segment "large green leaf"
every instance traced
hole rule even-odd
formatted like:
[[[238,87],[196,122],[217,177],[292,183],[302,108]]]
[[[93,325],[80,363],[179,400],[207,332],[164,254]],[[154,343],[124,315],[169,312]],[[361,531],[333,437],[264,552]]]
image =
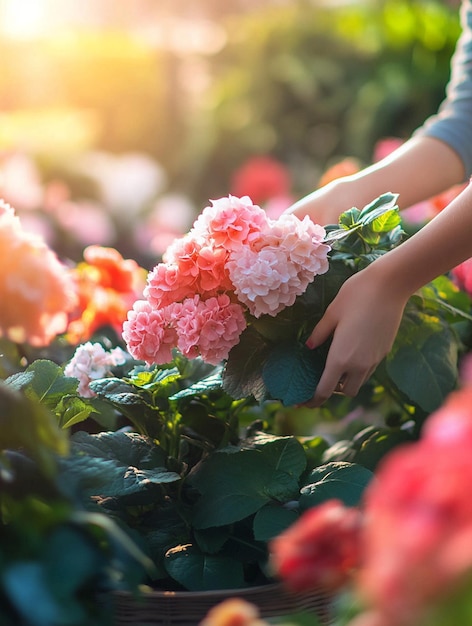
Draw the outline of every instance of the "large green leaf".
[[[0,381],[0,449],[24,449],[47,470],[51,469],[55,465],[50,452],[56,452],[64,455],[68,449],[68,440],[64,432],[58,428],[55,418],[50,411],[35,399],[27,397],[20,392]]]
[[[313,396],[324,369],[326,351],[322,349],[309,350],[305,345],[298,342],[285,342],[277,345],[272,349],[262,369],[263,379],[271,398],[280,400],[286,406],[301,404],[310,400]]]
[[[427,413],[434,411],[442,404],[449,393],[455,388],[457,381],[458,342],[453,329],[446,323],[441,323],[437,317],[430,317],[424,314],[412,312],[405,315],[393,349],[386,359],[386,371],[391,380],[408,399]]]
[[[271,500],[284,502],[297,498],[299,490],[298,480],[306,464],[305,453],[300,443],[293,437],[275,437],[270,440],[259,442],[259,447],[251,448],[227,448],[211,455],[196,468],[189,481],[202,494],[194,505],[193,522],[195,528],[200,529],[226,525],[239,521],[254,513]]]
[[[338,499],[348,506],[358,505],[365,489],[373,477],[373,472],[358,464],[338,461],[328,463],[312,470],[305,482],[305,486],[301,489],[300,502],[300,510],[305,510],[331,499]]]
[[[237,560],[219,555],[205,555],[197,547],[190,545],[183,545],[170,550],[166,555],[165,566],[170,576],[190,591],[197,591],[241,588],[245,586],[243,567]]]
[[[6,380],[6,383],[17,389],[23,389],[26,395],[37,398],[44,405],[52,409],[62,400],[63,396],[76,393],[78,383],[77,379],[70,377],[65,377],[63,373],[63,368],[48,360],[38,359],[31,364],[25,371],[13,375]]]
[[[61,606],[47,581],[42,563],[35,561],[24,561],[18,560],[6,568],[2,576],[2,584],[8,599],[25,621],[32,626],[51,626],[51,624],[71,624],[66,614],[67,610]]]
[[[246,398],[252,396],[257,400],[264,400],[267,394],[264,382],[262,378],[261,367],[268,353],[269,345],[268,341],[254,329],[249,326],[241,335],[239,343],[231,349],[223,374],[223,388],[230,396],[236,399]]]
[[[285,530],[298,519],[298,511],[273,503],[268,503],[257,512],[254,518],[254,536],[256,540],[268,542]]]
[[[63,468],[61,479],[79,486],[85,494],[113,497],[125,497],[144,492],[154,486],[178,481],[182,478],[175,472],[169,471],[165,466],[165,452],[150,440],[135,433],[116,432],[93,435],[84,432],[80,432],[72,437],[72,456],[62,462]]]
[[[78,454],[116,461],[125,466],[133,466],[143,469],[150,469],[165,465],[166,455],[164,450],[147,437],[136,433],[119,431],[115,432],[103,432],[96,434],[90,434],[81,430],[71,437],[73,451]]]

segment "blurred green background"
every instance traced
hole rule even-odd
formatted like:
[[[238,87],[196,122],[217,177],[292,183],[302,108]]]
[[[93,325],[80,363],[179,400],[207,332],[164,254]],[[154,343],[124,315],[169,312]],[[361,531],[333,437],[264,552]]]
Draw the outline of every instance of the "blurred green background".
[[[111,245],[151,267],[174,235],[187,230],[197,213],[212,199],[235,192],[235,174],[255,156],[270,157],[284,169],[285,179],[279,185],[285,205],[314,189],[325,169],[349,156],[361,164],[371,163],[378,140],[388,137],[404,139],[439,107],[449,76],[449,63],[459,32],[458,2],[401,0],[322,1],[318,0],[140,0],[74,2],[70,0],[0,0],[0,195],[17,209],[25,224],[43,234],[60,255],[76,260],[89,242]],[[266,201],[278,191],[259,189],[255,201]]]

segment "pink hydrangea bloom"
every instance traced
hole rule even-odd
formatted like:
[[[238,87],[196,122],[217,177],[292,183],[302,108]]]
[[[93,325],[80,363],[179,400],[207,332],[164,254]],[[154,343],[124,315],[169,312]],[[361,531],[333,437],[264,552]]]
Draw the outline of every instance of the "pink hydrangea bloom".
[[[240,335],[246,327],[246,322],[243,309],[240,304],[232,302],[227,294],[222,294],[202,301],[199,296],[187,300],[183,303],[175,305],[169,313],[169,317],[174,318],[178,337],[177,345],[182,354],[190,358],[201,356],[204,361],[215,365],[227,358],[230,350],[238,343]]]
[[[162,307],[190,296],[194,295],[196,287],[196,278],[190,274],[184,275],[180,272],[179,266],[173,263],[166,263],[162,262],[157,265],[149,272],[146,286],[143,293],[144,297],[155,307]]]
[[[74,285],[66,267],[62,265],[55,254],[39,236],[25,231],[11,207],[0,200],[0,247],[2,256],[0,278],[0,336],[4,335],[16,342],[26,342],[36,346],[48,345],[54,337],[67,329],[68,314],[76,303],[77,296]]]
[[[149,364],[158,363],[166,363],[172,361],[172,348],[176,346],[177,340],[177,335],[166,314],[166,309],[156,309],[147,300],[137,300],[123,325],[123,338],[131,355],[136,359],[144,361]]]
[[[252,315],[259,317],[264,314],[275,316],[286,307],[293,304],[297,296],[303,293],[315,275],[325,273],[328,269],[328,261],[327,257],[330,247],[322,242],[326,231],[321,226],[313,224],[307,217],[302,221],[292,215],[284,215],[276,221],[271,222],[270,231],[251,248],[247,247],[233,252],[227,264],[229,274],[237,296],[248,308]]]
[[[256,317],[266,314],[274,316],[284,308],[293,304],[297,296],[303,293],[315,276],[329,270],[327,257],[330,247],[324,243],[325,229],[306,218],[301,220],[292,215],[284,215],[276,220],[269,219],[264,210],[253,204],[249,197],[238,198],[230,196],[215,201],[202,212],[187,235],[174,241],[166,251],[161,262],[149,274],[144,294],[145,302],[140,302],[130,314],[124,329],[124,338],[132,355],[149,363],[162,363],[168,361],[171,342],[186,356],[192,358],[199,356],[208,362],[215,364],[227,358],[230,350],[236,344],[247,323],[246,313]]]
[[[254,241],[268,228],[268,218],[266,212],[258,206],[253,204],[250,198],[246,196],[239,198],[231,196],[212,201],[212,205],[205,208],[197,219],[194,225],[195,232],[211,238],[217,246],[222,246],[228,251],[237,249]]]
[[[98,343],[85,342],[77,348],[72,358],[65,367],[64,374],[69,377],[74,377],[79,380],[78,393],[84,397],[92,397],[96,394],[90,389],[90,382],[107,376],[111,367],[125,363],[127,357],[127,353],[118,347],[107,352],[102,345]]]

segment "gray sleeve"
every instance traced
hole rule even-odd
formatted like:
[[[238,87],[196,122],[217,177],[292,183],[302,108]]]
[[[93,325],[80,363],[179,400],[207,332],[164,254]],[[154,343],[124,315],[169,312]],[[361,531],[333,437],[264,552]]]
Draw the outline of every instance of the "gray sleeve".
[[[443,141],[456,151],[464,163],[466,180],[470,178],[472,171],[472,0],[463,0],[461,8],[461,17],[462,33],[458,41],[451,63],[451,76],[446,91],[446,97],[436,114],[426,120],[422,127],[415,132],[415,136],[422,135],[433,137]]]

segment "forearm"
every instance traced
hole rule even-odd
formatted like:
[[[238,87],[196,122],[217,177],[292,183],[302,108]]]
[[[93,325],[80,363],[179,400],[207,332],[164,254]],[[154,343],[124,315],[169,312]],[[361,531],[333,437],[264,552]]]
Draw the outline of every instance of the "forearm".
[[[412,138],[396,151],[381,161],[355,174],[336,181],[306,196],[292,206],[288,211],[299,216],[309,215],[316,221],[335,222],[340,213],[354,206],[361,208],[383,193],[390,191],[399,194],[399,208],[406,208],[420,201],[425,200],[447,189],[453,185],[462,182],[464,178],[464,165],[456,152],[443,142],[434,138],[421,136]]]
[[[469,185],[464,191],[430,222],[408,240],[373,263],[366,270],[374,280],[379,280],[404,297],[408,297],[420,288],[438,276],[447,272],[460,263],[472,256],[472,185]]]

